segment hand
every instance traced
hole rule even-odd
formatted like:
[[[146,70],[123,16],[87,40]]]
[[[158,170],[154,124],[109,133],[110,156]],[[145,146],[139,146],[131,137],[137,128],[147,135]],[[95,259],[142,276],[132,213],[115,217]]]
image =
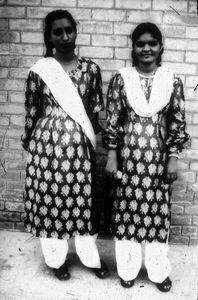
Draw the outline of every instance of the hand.
[[[108,175],[109,176],[114,177],[118,169],[117,156],[117,155],[116,151],[112,150],[110,150],[108,154],[108,157],[106,167],[105,169]]]
[[[177,157],[171,156],[168,161],[167,165],[166,178],[166,182],[167,180],[170,184],[171,183],[177,179],[177,170],[178,168],[177,163],[177,159],[178,161]]]

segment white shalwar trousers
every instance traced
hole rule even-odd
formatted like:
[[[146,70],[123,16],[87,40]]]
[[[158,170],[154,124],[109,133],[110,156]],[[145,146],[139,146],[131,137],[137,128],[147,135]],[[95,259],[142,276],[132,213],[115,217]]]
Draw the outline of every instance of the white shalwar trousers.
[[[132,241],[128,240],[116,240],[115,243],[116,258],[118,275],[124,280],[128,281],[130,280],[134,280],[137,276],[141,268],[142,264],[144,258],[144,263],[147,270],[148,276],[151,281],[156,283],[160,283],[164,281],[170,274],[171,270],[171,265],[169,260],[167,256],[168,252],[168,244],[164,243],[155,242],[142,244]],[[144,249],[144,257],[143,257],[142,253]]]
[[[45,262],[49,267],[57,269],[61,267],[65,263],[68,251],[69,250],[68,241],[66,240],[51,238],[40,238],[41,246]],[[76,251],[82,263],[86,266],[92,268],[100,268],[101,266],[99,252],[96,244],[97,234],[93,235],[83,236],[75,236],[75,243]]]

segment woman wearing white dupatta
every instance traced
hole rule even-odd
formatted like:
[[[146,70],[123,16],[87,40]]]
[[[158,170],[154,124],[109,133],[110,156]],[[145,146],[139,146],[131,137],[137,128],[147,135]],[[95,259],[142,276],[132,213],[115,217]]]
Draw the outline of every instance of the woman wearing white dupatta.
[[[171,70],[161,67],[161,56],[163,52],[162,36],[160,31],[154,23],[142,23],[136,27],[132,35],[133,51],[132,49],[133,66],[120,70],[112,79],[108,90],[107,113],[107,127],[104,133],[104,144],[108,151],[108,158],[106,170],[109,174],[115,174],[119,175],[113,203],[112,228],[115,241],[117,268],[122,286],[131,287],[134,283],[142,264],[142,245],[144,245],[145,255],[144,259],[149,279],[157,284],[158,289],[167,293],[171,287],[171,281],[169,277],[171,270],[171,266],[167,256],[168,248],[168,238],[169,234],[172,184],[177,176],[177,159],[185,143],[188,139],[188,135],[185,131],[185,120],[183,86],[180,78],[176,77]]]
[[[75,237],[76,251],[83,264],[92,269],[99,278],[105,278],[108,274],[108,269],[105,263],[100,259],[96,243],[98,229],[96,207],[94,194],[95,178],[95,159],[96,135],[101,129],[98,120],[98,112],[103,109],[102,87],[100,68],[93,61],[75,55],[75,44],[77,33],[77,25],[69,11],[58,10],[50,13],[46,16],[44,38],[47,51],[45,57],[39,60],[31,69],[27,80],[25,105],[26,109],[25,131],[22,137],[23,146],[28,152],[26,175],[25,198],[25,225],[28,231],[40,238],[42,249],[46,264],[54,269],[55,275],[61,280],[66,280],[70,278],[66,262],[68,247],[67,239]]]

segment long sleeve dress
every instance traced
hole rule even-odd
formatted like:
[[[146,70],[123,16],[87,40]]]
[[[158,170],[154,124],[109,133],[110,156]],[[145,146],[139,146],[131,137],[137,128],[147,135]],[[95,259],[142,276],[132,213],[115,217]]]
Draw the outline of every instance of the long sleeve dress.
[[[32,232],[35,236],[64,239],[77,235],[93,234],[98,230],[94,220],[96,215],[94,197],[95,175],[95,154],[92,145],[79,124],[70,117],[60,106],[43,80],[34,72],[30,71],[27,81],[26,90],[26,99],[25,104],[26,112],[24,133],[22,136],[22,144],[24,149],[28,151],[25,187],[25,214],[24,219],[26,228],[28,232]],[[102,85],[100,69],[95,63],[82,57],[78,57],[77,67],[68,74],[76,87],[85,107],[88,116],[92,124],[95,133],[99,132],[101,128],[98,122],[98,112],[103,109]]]
[[[140,243],[144,241],[153,242],[151,241],[166,242],[168,235],[170,222],[171,196],[172,185],[166,180],[166,168],[168,156],[173,155],[178,155],[184,147],[184,143],[188,140],[188,135],[185,131],[185,119],[183,85],[180,79],[174,76],[173,91],[169,103],[161,110],[151,117],[142,117],[137,114],[129,104],[123,78],[119,72],[111,80],[108,91],[107,104],[107,126],[104,132],[103,142],[105,147],[110,150],[117,150],[119,169],[122,173],[121,181],[117,181],[117,186],[113,202],[112,225],[112,231],[115,238],[119,240],[133,240]],[[153,77],[138,76],[147,101],[149,101],[150,94],[152,89]]]

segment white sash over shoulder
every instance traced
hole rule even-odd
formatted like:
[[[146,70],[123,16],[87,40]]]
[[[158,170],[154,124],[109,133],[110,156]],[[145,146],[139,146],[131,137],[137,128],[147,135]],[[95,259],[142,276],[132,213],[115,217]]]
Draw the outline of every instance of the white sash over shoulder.
[[[167,68],[163,67],[159,67],[156,72],[154,76],[152,88],[149,102],[147,101],[141,86],[139,75],[135,67],[128,67],[120,70],[120,73],[124,81],[127,97],[129,103],[137,115],[144,117],[152,117],[162,109],[169,103],[170,99],[173,89],[173,83],[174,75],[173,71]]]
[[[56,100],[65,112],[75,121],[81,126],[84,132],[91,142],[95,150],[96,146],[96,137],[91,123],[85,109],[80,96],[75,86],[69,76],[64,70],[59,62],[57,62],[52,56],[47,58],[41,58],[38,62],[34,64],[30,70],[38,74],[46,84],[49,88],[52,94]]]

